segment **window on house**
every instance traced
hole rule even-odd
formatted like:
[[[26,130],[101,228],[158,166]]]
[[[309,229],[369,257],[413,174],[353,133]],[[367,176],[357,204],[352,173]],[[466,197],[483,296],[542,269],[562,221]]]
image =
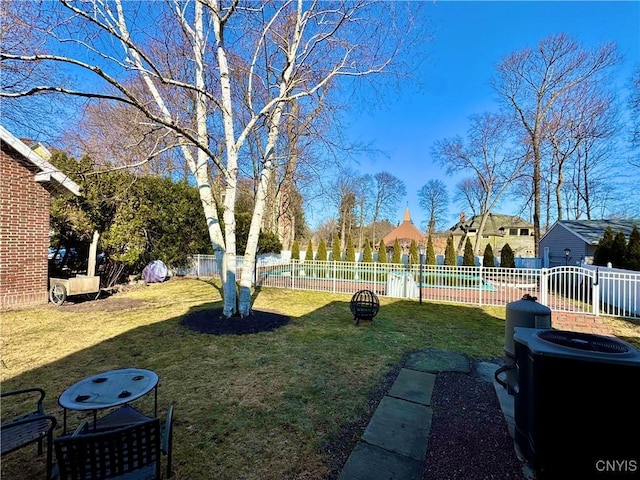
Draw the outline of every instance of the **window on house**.
[[[509,231],[509,235],[512,236],[517,236],[518,234],[518,229],[516,228],[510,228]]]
[[[520,229],[520,235],[523,236],[529,236],[529,229],[527,228],[522,228],[524,229]]]
[[[485,239],[488,239],[489,237],[489,235],[484,234],[481,236]]]

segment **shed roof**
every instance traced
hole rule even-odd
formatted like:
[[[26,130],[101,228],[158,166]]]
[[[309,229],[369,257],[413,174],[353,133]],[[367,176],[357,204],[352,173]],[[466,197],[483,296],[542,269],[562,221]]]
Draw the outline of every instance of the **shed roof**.
[[[556,225],[566,229],[590,245],[597,245],[607,227],[610,227],[614,235],[620,230],[628,238],[635,224],[640,229],[640,219],[602,219],[598,220],[560,220],[541,238],[545,238]]]
[[[36,182],[51,182],[55,188],[62,187],[79,197],[80,193],[80,187],[68,177],[44,159],[19,139],[12,134],[0,124],[0,139],[14,150],[30,164],[34,166],[38,171],[35,176]]]
[[[423,242],[425,237],[421,231],[413,225],[408,207],[407,207],[404,215],[403,222],[393,230],[386,235],[383,239],[386,246],[389,246],[394,243],[396,239],[400,242],[404,240],[410,241],[414,240],[418,243]]]

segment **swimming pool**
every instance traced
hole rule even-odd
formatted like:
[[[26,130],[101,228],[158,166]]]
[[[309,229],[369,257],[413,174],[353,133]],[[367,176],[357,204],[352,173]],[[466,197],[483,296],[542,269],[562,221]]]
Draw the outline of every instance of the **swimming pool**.
[[[303,267],[292,269],[288,265],[281,269],[273,269],[261,273],[262,278],[285,278],[294,281],[327,281],[346,282],[369,283],[373,285],[389,285],[390,281],[401,282],[403,278],[407,281],[417,286],[419,273],[415,271],[410,271],[360,268],[350,269],[342,267],[334,268],[330,265],[325,267],[319,266]],[[463,273],[439,272],[428,270],[422,272],[422,288],[437,288],[496,291],[496,287],[489,281],[477,275]]]

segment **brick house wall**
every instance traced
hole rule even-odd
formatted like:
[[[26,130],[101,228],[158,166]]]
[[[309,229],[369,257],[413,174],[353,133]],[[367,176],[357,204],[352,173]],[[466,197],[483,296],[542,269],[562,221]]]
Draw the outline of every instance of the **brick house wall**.
[[[34,176],[37,172],[36,168],[24,159],[3,141],[0,151],[0,309],[19,307],[48,303],[48,266],[47,257],[49,242],[49,218],[51,197],[44,185],[35,181]]]

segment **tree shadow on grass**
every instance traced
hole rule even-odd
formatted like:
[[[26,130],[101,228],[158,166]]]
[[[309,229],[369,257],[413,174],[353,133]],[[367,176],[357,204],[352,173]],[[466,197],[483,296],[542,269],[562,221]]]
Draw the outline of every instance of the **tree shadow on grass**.
[[[106,328],[103,340],[90,338],[70,351],[64,344],[67,337],[73,338],[77,324],[96,323],[96,329],[101,328],[86,307],[110,312],[114,329],[129,318],[134,322],[150,315],[165,315],[163,299],[145,301],[117,296],[101,301],[52,308],[52,317],[65,310],[64,329],[68,329],[48,341],[48,348],[62,348],[66,351],[50,362],[12,376],[11,367],[19,367],[26,352],[16,351],[2,357],[7,364],[3,386],[7,391],[36,385],[46,389],[45,410],[60,421],[55,435],[61,435],[63,412],[56,399],[68,386],[81,379],[107,370],[134,367],[151,369],[159,375],[158,410],[160,417],[169,405],[176,405],[173,460],[174,477],[206,478],[206,473],[218,468],[229,468],[235,479],[247,473],[242,465],[258,439],[279,432],[277,440],[266,447],[267,457],[283,457],[277,475],[286,479],[290,463],[303,470],[309,462],[300,458],[311,453],[316,470],[330,470],[336,478],[371,417],[379,399],[387,392],[400,366],[398,362],[407,350],[430,347],[460,351],[501,353],[505,321],[468,306],[425,304],[422,308],[414,301],[384,302],[374,324],[354,325],[348,298],[330,301],[300,315],[255,310],[252,316],[221,321],[222,301],[197,303],[169,318],[133,327],[113,336]],[[45,469],[43,455],[34,459],[35,448],[13,453],[3,459],[3,478],[26,479],[39,478]],[[370,396],[360,392],[353,405],[354,386],[382,369],[390,369],[382,378],[368,380],[374,387]],[[153,394],[137,399],[136,408],[148,413],[154,410]],[[68,412],[68,426],[74,428],[87,418],[86,412]],[[278,441],[302,445],[291,460],[287,452],[282,453]],[[288,302],[307,302],[305,295],[293,292]],[[255,470],[274,468],[268,461],[250,467]],[[315,411],[311,424],[306,410]],[[273,309],[288,307],[273,301]],[[3,412],[12,413],[3,403]],[[312,431],[313,442],[306,444]],[[363,366],[372,366],[364,373]]]

